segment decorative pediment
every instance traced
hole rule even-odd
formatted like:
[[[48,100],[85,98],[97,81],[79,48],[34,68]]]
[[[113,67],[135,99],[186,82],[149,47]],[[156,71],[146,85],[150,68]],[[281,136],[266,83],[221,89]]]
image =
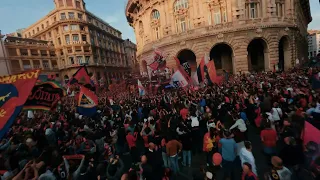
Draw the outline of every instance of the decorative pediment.
[[[181,17],[186,17],[188,14],[188,9],[186,8],[182,8],[178,10],[177,9],[174,13],[174,16],[178,17],[176,16]]]
[[[160,25],[160,19],[153,19],[151,22],[151,27],[153,28],[161,26]]]

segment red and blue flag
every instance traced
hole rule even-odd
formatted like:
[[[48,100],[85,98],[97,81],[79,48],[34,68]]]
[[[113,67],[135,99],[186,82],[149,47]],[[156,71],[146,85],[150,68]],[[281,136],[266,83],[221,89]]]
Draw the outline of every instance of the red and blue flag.
[[[81,86],[78,101],[78,107],[77,109],[79,114],[89,117],[91,117],[95,115],[97,111],[98,102],[98,98],[96,94],[85,87],[83,86]]]
[[[22,109],[38,78],[41,70],[34,70],[15,75],[6,76],[4,77],[0,77],[0,139],[7,133],[11,126]]]

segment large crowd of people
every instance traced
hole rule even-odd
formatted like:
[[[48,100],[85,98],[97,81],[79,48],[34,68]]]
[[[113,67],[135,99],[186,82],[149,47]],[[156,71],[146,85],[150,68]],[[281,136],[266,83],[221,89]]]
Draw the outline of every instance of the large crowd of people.
[[[112,104],[108,100],[100,101],[97,113],[94,117],[86,117],[77,113],[75,105],[67,104],[71,97],[66,97],[60,101],[55,111],[46,112],[38,111],[31,113],[27,111],[21,113],[10,130],[0,144],[0,161],[1,179],[11,179],[15,180],[26,179],[61,179],[148,180],[192,179],[197,180],[229,179],[255,180],[264,178],[268,180],[313,179],[320,179],[320,170],[319,145],[313,141],[306,143],[303,137],[305,133],[305,121],[309,122],[315,126],[320,123],[320,96],[319,91],[311,89],[310,77],[319,73],[319,69],[304,69],[300,68],[285,72],[268,72],[234,75],[229,75],[228,80],[217,84],[195,88],[164,89],[155,94],[147,94],[141,97],[136,93],[125,91],[111,94]],[[263,160],[255,160],[257,155],[254,148],[262,147]],[[188,177],[183,176],[182,169],[193,170]],[[260,137],[259,143],[251,141],[252,136]]]

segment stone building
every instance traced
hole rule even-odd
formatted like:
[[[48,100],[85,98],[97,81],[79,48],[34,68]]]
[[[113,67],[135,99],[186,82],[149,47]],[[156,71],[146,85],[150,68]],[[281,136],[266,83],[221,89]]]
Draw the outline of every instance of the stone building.
[[[139,71],[139,64],[136,57],[137,48],[136,44],[135,44],[128,39],[127,38],[124,42],[124,47],[127,60],[128,60],[129,66],[131,66],[133,74],[134,73],[138,73]]]
[[[5,74],[16,74],[21,72],[30,70],[35,69],[42,69],[41,74],[44,75],[55,75],[59,77],[59,73],[58,60],[55,52],[55,48],[51,42],[42,40],[24,38],[12,36],[7,36],[3,42],[6,54],[5,58],[8,63],[7,67],[10,73]]]
[[[310,11],[310,5],[308,0],[129,0],[126,7],[126,14],[128,23],[134,28],[137,42],[137,57],[140,62],[140,69],[145,72],[152,59],[154,47],[159,49],[168,55],[167,60],[167,65],[171,68],[175,67],[175,61],[172,57],[177,57],[182,62],[189,62],[192,71],[196,71],[196,67],[204,56],[209,56],[211,60],[214,59],[217,71],[226,70],[234,73],[241,72],[268,70],[272,70],[276,64],[285,69],[292,67],[297,59],[306,59],[308,55],[307,28],[312,19]]]
[[[309,59],[315,57],[319,54],[320,54],[320,31],[318,30],[309,30],[308,33],[309,33],[308,36],[308,55]]]
[[[53,43],[55,52],[57,57],[57,66],[60,70],[60,74],[63,79],[69,79],[81,65],[87,65],[89,72],[94,74],[98,81],[104,76],[109,83],[112,78],[122,78],[125,73],[129,73],[131,69],[127,60],[125,54],[122,36],[120,31],[114,28],[104,21],[87,10],[83,0],[54,0],[55,5],[55,9],[32,25],[23,30],[22,35],[23,38],[36,39],[50,41]]]

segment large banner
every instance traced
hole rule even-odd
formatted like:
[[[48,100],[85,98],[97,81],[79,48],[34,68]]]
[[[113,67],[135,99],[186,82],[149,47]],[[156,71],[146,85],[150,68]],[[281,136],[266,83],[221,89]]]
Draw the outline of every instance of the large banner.
[[[32,70],[34,71],[25,72],[20,74],[2,77],[0,77],[0,139],[5,135],[13,123],[15,119],[22,109],[24,104],[26,101],[29,95],[37,80],[41,70]]]
[[[48,82],[39,83],[33,88],[31,93],[28,98],[23,108],[24,109],[29,109],[27,110],[34,109],[47,110],[51,110],[56,103],[65,95],[65,91],[56,82],[52,82],[48,81]]]
[[[178,70],[172,75],[170,84],[175,87],[177,88],[181,87],[185,87],[189,84],[187,80],[183,74],[182,74],[180,70]]]

